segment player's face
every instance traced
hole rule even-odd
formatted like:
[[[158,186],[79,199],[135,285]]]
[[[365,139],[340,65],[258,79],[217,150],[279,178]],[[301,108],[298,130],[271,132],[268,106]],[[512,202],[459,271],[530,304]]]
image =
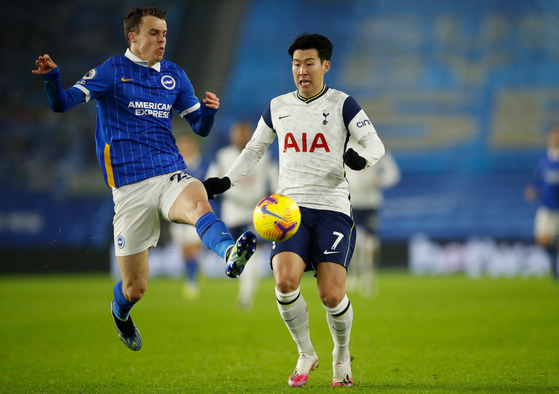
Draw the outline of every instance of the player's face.
[[[323,87],[324,83],[324,75],[330,68],[330,62],[328,59],[321,62],[316,49],[300,50],[294,50],[292,62],[292,70],[295,83],[300,95],[305,98],[309,98],[319,93]]]
[[[549,134],[548,141],[550,148],[555,149],[559,149],[559,127],[555,127]]]
[[[161,61],[165,52],[167,29],[167,25],[165,20],[150,15],[148,16],[143,16],[138,35],[133,32],[129,33],[129,36],[131,44],[130,48],[133,53],[141,59],[147,61],[150,67],[151,66]]]

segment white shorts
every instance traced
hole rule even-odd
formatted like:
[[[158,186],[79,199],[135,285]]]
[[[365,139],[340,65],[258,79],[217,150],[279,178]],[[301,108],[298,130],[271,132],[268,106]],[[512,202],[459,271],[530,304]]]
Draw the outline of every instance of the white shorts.
[[[534,224],[534,232],[535,236],[550,236],[555,239],[559,234],[559,212],[550,210],[544,207],[539,207],[536,213]]]
[[[202,244],[199,236],[197,232],[195,227],[190,225],[177,223],[171,223],[169,230],[170,230],[170,235],[173,242],[180,246],[186,246],[194,244]]]
[[[160,235],[160,218],[170,221],[168,215],[173,204],[184,188],[196,179],[181,170],[175,172],[154,177],[138,182],[112,189],[115,214],[113,218],[115,254],[119,256],[126,256],[136,254],[156,246]]]

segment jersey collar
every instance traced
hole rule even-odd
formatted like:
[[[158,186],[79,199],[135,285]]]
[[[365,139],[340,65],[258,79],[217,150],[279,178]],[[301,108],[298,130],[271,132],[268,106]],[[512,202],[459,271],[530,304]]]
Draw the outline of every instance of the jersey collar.
[[[547,152],[548,156],[551,160],[559,160],[559,151],[558,149],[548,148]]]
[[[126,51],[125,56],[126,57],[133,62],[139,65],[143,66],[148,67],[148,62],[141,59],[132,53],[129,47]],[[154,64],[151,68],[159,72],[160,72],[161,67],[161,63],[159,62]]]
[[[308,104],[309,103],[319,98],[325,94],[329,88],[325,85],[324,85],[321,91],[317,94],[309,98],[305,98],[300,95],[299,92],[298,90],[297,92],[297,98],[302,101]]]

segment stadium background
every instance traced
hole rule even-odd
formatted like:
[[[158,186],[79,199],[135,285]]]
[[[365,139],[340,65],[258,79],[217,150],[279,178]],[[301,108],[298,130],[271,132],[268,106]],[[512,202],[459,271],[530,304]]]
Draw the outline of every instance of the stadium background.
[[[207,159],[228,142],[228,127],[234,120],[247,119],[256,122],[268,99],[294,89],[286,47],[301,32],[319,32],[330,37],[334,45],[333,67],[326,77],[327,85],[349,92],[364,107],[387,147],[392,151],[402,171],[402,182],[386,192],[386,204],[382,214],[383,265],[408,264],[408,242],[419,233],[442,244],[479,237],[502,242],[531,243],[534,206],[524,202],[523,191],[531,175],[536,156],[545,145],[547,126],[559,120],[559,2],[550,0],[487,0],[483,1],[433,0],[418,2],[396,0],[214,1],[158,1],[168,13],[169,36],[166,57],[184,67],[199,94],[207,89],[218,93],[222,104],[211,136],[201,141]],[[65,114],[55,114],[49,109],[41,79],[31,74],[36,56],[48,52],[61,67],[64,87],[69,87],[90,69],[112,56],[124,53],[126,44],[122,31],[122,19],[128,8],[149,2],[93,0],[1,4],[3,53],[0,74],[0,115],[3,128],[0,139],[0,271],[108,271],[110,265],[112,200],[96,162],[94,149],[95,104],[82,105]],[[189,132],[185,121],[176,122],[177,133]]]

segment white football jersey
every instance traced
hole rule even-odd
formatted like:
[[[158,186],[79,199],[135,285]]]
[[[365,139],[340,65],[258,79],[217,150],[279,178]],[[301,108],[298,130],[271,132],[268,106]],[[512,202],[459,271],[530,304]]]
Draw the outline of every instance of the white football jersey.
[[[273,98],[262,115],[252,138],[227,174],[234,185],[247,175],[277,136],[279,151],[279,178],[276,192],[291,197],[300,207],[336,211],[351,215],[351,209],[343,157],[350,133],[363,148],[358,153],[367,160],[367,166],[375,164],[384,154],[384,147],[368,117],[354,99],[342,92],[325,86],[321,92],[312,98],[306,99],[302,97],[296,91]]]

